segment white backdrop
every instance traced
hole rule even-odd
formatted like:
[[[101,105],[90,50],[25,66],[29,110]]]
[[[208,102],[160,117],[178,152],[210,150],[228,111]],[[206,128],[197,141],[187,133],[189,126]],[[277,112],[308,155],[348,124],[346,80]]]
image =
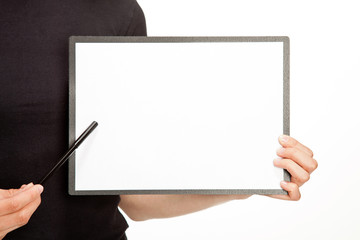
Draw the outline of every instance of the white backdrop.
[[[290,37],[291,61],[290,79],[291,83],[291,134],[313,150],[320,167],[312,174],[310,182],[301,187],[302,199],[297,202],[288,202],[255,195],[249,199],[232,202],[190,215],[170,219],[135,222],[128,220],[130,227],[127,233],[130,240],[151,239],[215,239],[302,239],[360,239],[360,194],[359,190],[360,176],[360,93],[360,16],[357,1],[307,0],[299,1],[278,0],[138,0],[146,15],[149,36],[247,36],[286,35]]]

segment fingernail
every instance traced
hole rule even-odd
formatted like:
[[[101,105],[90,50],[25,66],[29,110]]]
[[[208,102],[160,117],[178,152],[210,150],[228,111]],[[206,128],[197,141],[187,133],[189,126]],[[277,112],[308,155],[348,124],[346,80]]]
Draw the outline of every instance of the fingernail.
[[[20,189],[24,189],[27,185],[25,184],[23,184]]]
[[[280,137],[280,141],[286,143],[289,139],[290,138],[286,135],[281,135]]]
[[[41,195],[41,193],[42,193],[44,189],[42,185],[37,185],[37,189]]]

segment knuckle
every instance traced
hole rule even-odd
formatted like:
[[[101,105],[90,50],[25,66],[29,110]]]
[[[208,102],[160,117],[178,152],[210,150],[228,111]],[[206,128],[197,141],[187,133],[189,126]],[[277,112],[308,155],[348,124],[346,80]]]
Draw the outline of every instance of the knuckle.
[[[292,158],[296,152],[297,151],[296,148],[290,147],[289,148],[285,148],[283,152],[283,155],[287,157],[288,158]]]
[[[309,181],[310,177],[310,174],[305,174],[300,178],[302,179],[300,179],[302,183],[304,183],[308,181]]]
[[[299,150],[296,148],[290,148],[289,150],[289,154],[292,156],[296,155],[297,154]]]
[[[294,185],[291,192],[292,193],[291,198],[291,200],[295,201],[299,201],[301,197],[301,194],[298,188],[299,187],[297,187]]]
[[[27,224],[30,218],[30,215],[25,211],[20,211],[17,217],[17,221],[18,225],[21,225],[22,226]]]
[[[18,199],[14,198],[12,198],[12,200],[11,198],[8,206],[8,210],[11,212],[14,212],[18,210],[20,207],[20,203]]]
[[[11,198],[12,197],[15,195],[16,190],[14,189],[10,189],[6,191],[7,193],[7,197]]]
[[[314,159],[313,158],[313,162],[312,160],[308,167],[310,169],[307,169],[311,172],[310,173],[317,169],[318,165],[317,161]]]
[[[294,193],[298,191],[298,187],[296,183],[290,183],[290,186],[289,187],[291,192]]]

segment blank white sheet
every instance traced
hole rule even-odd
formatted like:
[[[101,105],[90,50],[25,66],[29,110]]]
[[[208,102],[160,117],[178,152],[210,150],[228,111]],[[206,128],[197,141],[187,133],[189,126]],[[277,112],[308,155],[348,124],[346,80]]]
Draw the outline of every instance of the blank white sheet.
[[[216,42],[150,43],[76,43],[75,53],[76,101],[76,137],[94,120],[100,123],[98,127],[76,152],[75,173],[75,191],[140,190],[247,189],[280,189],[280,181],[284,179],[283,169],[274,168],[273,163],[278,146],[277,137],[283,133],[283,42]]]

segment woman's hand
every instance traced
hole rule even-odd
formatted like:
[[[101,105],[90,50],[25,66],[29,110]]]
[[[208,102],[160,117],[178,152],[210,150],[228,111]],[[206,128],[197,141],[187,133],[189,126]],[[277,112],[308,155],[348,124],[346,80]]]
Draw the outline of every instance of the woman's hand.
[[[28,223],[30,218],[41,202],[41,194],[44,188],[40,185],[33,185],[32,183],[24,185],[19,189],[14,189],[4,190],[0,189],[0,239],[4,238],[6,234]]]
[[[248,198],[251,195],[122,195],[119,207],[132,219],[136,221],[141,221],[154,218],[165,218],[183,215],[205,209],[231,200]],[[300,196],[299,187],[309,180],[311,174],[317,167],[317,162],[313,158],[313,154],[311,150],[294,139],[288,136],[280,136],[279,141],[282,146],[277,153],[282,158],[274,160],[274,165],[281,168],[288,170],[292,176],[290,182],[281,182],[282,188],[289,192],[289,195],[269,195],[270,197],[287,200],[299,200]]]
[[[268,195],[271,197],[286,200],[299,200],[301,196],[299,189],[300,185],[301,186],[310,179],[310,174],[316,169],[318,165],[317,161],[313,157],[313,153],[310,149],[299,142],[290,136],[283,135],[279,137],[279,143],[283,146],[277,150],[277,154],[280,158],[274,159],[274,165],[277,167],[286,169],[291,175],[291,181],[289,182],[281,181],[281,187],[289,193],[288,195]]]

